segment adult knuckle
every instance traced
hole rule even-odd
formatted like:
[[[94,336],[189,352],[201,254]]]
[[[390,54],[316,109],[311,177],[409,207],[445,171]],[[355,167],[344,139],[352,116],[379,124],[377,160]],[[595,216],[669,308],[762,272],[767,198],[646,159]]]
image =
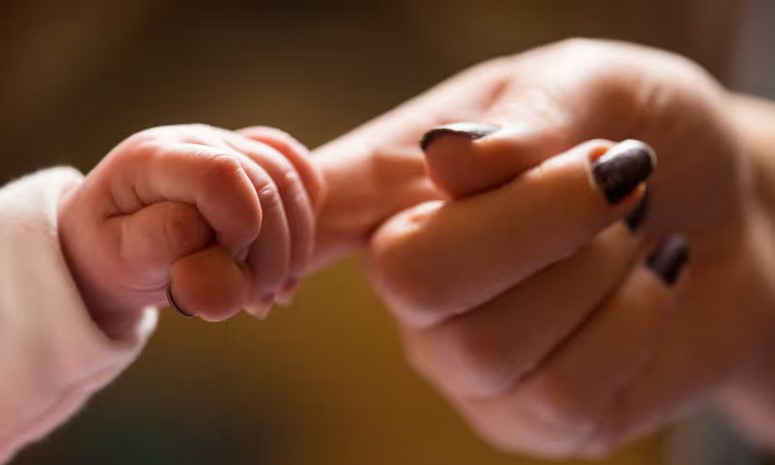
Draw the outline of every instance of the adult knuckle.
[[[563,461],[581,457],[580,446],[585,440],[584,436],[571,434],[557,430],[547,430],[544,425],[527,421],[523,418],[519,418],[517,413],[514,421],[510,424],[499,423],[485,424],[478,428],[483,439],[496,449],[504,453],[515,454],[524,454],[554,461],[561,460]]]
[[[435,324],[440,321],[439,315],[448,313],[447,309],[452,305],[448,298],[434,285],[427,280],[423,279],[422,266],[415,259],[419,254],[412,253],[412,247],[401,247],[399,243],[371,254],[372,269],[376,270],[374,274],[377,290],[402,321],[412,327],[427,327]]]
[[[428,327],[439,323],[447,317],[466,312],[468,308],[449,287],[443,270],[438,270],[439,264],[430,258],[438,254],[433,244],[429,244],[427,238],[420,237],[422,226],[412,218],[413,212],[404,212],[386,224],[372,237],[369,249],[369,268],[377,289],[381,296],[403,322],[413,327]]]
[[[140,143],[154,140],[159,138],[165,134],[169,129],[168,127],[160,126],[145,129],[133,134],[129,138],[129,140]]]
[[[590,408],[582,393],[571,383],[552,377],[546,377],[530,387],[527,403],[531,406],[530,410],[537,421],[564,429],[582,429],[595,422],[595,413]]]
[[[457,326],[453,329],[445,328],[446,324],[441,325],[441,341],[444,346],[438,348],[448,360],[447,364],[454,373],[460,387],[466,394],[479,397],[491,397],[501,394],[507,390],[514,381],[515,370],[512,365],[510,355],[504,347],[488,333],[474,329],[462,324]]]
[[[492,421],[487,418],[474,418],[472,425],[479,434],[482,439],[493,448],[505,454],[527,454],[532,456],[548,458],[551,457],[557,459],[559,454],[565,451],[559,451],[557,447],[547,448],[543,441],[536,441],[535,433],[525,436],[524,431],[525,426],[516,415],[510,422]]]

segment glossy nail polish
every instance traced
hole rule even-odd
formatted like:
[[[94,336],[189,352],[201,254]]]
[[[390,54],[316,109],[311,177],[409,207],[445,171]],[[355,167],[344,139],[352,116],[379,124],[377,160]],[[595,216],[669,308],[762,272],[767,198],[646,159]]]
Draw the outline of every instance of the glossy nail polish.
[[[457,135],[467,137],[473,140],[477,140],[496,132],[499,128],[492,125],[481,123],[476,123],[460,122],[436,127],[425,133],[421,139],[420,144],[421,148],[425,151],[431,144],[435,140],[439,137],[446,134],[453,135]]]
[[[637,206],[623,220],[632,233],[636,233],[647,216],[650,204],[650,195],[648,191],[646,191]]]
[[[592,171],[596,182],[610,204],[616,204],[628,195],[639,185],[648,178],[656,166],[656,157],[653,149],[642,141],[628,140],[615,146],[599,158],[593,162]]]
[[[686,238],[679,234],[675,234],[666,238],[652,254],[646,259],[646,266],[656,274],[663,282],[669,286],[673,286],[680,276],[682,270],[688,261],[689,256],[688,245]]]

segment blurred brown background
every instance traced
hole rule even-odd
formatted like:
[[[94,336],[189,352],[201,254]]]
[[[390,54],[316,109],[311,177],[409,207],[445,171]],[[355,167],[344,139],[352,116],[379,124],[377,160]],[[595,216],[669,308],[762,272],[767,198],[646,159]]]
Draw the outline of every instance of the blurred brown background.
[[[738,22],[737,0],[502,0],[238,1],[118,0],[88,1],[0,0],[0,183],[30,171],[55,164],[73,164],[86,171],[120,140],[139,129],[160,124],[200,121],[230,128],[267,123],[289,131],[311,146],[325,142],[466,67],[481,60],[575,35],[620,38],[672,49],[698,60],[723,80],[729,79]],[[218,326],[164,314],[158,331],[139,361],[114,384],[95,398],[84,412],[47,440],[24,451],[14,464],[368,464],[533,464],[539,461],[501,455],[477,440],[455,413],[405,365],[392,321],[370,291],[354,258],[305,281],[296,303],[262,323],[243,316]],[[621,464],[660,464],[660,437],[637,444],[609,462]]]

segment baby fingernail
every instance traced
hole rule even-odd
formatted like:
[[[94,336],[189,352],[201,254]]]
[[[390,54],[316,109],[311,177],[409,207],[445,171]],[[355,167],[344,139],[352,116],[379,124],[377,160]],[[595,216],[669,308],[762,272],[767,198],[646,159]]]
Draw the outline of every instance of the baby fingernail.
[[[497,131],[499,128],[492,125],[481,123],[476,123],[460,122],[436,127],[430,130],[423,135],[420,142],[421,147],[425,152],[434,140],[443,135],[457,135],[466,137],[472,140],[477,140],[485,137]]]
[[[275,294],[267,294],[262,298],[260,302],[246,306],[245,310],[252,316],[260,320],[266,320],[270,312],[272,307],[275,302]]]
[[[687,239],[683,236],[678,234],[674,234],[665,239],[660,245],[646,260],[646,266],[656,274],[663,282],[669,286],[674,285],[687,262],[689,257],[688,246]]]
[[[276,301],[278,304],[286,306],[291,305],[295,296],[295,294],[298,288],[299,278],[289,278],[278,295]]]
[[[173,297],[172,292],[172,285],[170,281],[166,289],[166,297],[170,308],[182,316],[186,318],[192,318],[196,316],[182,309],[177,303]]]
[[[265,308],[261,308],[254,306],[250,306],[245,309],[247,313],[256,319],[264,322],[267,318],[269,313],[269,310]]]
[[[238,262],[243,263],[247,260],[249,254],[250,248],[251,247],[246,247],[243,249],[238,251],[235,256],[235,260]]]
[[[643,142],[634,140],[627,140],[615,146],[599,158],[593,162],[592,171],[596,182],[610,204],[616,204],[628,195],[637,187],[648,178],[656,166],[656,156],[652,148]]]
[[[650,199],[650,195],[648,191],[646,191],[638,204],[623,220],[631,232],[635,233],[640,227],[645,219],[649,209]]]

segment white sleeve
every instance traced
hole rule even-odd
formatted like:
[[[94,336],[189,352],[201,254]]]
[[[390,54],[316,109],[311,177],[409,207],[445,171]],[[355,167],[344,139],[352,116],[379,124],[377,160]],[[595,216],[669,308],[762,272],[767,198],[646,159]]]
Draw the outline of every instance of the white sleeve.
[[[71,277],[61,251],[57,231],[57,210],[62,194],[82,181],[82,175],[70,168],[53,168],[21,179],[0,190],[0,464],[8,461],[21,446],[41,438],[76,412],[92,394],[110,382],[135,359],[156,325],[157,313],[155,309],[147,309],[135,332],[127,340],[118,341],[107,338],[91,319]]]

